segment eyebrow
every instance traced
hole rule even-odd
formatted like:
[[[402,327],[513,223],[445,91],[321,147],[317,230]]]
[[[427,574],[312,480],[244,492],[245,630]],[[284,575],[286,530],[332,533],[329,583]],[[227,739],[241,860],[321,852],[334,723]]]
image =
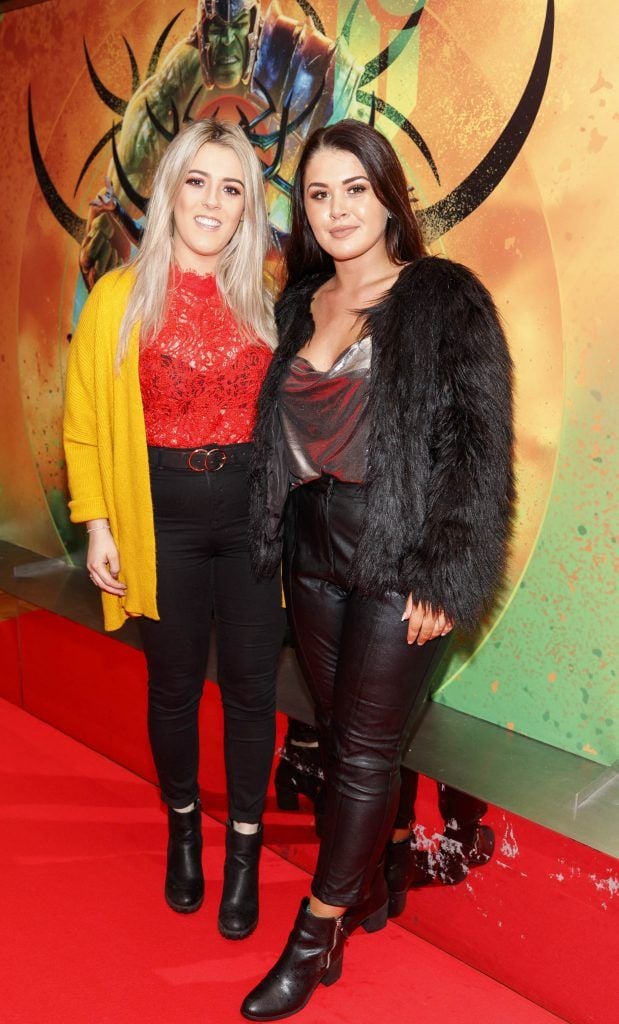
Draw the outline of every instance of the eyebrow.
[[[345,185],[357,180],[364,180],[370,182],[366,175],[357,175],[343,180],[341,183]],[[324,188],[328,187],[326,183],[320,182],[311,182],[305,188],[309,188],[318,186]]]
[[[200,169],[191,169],[187,171],[187,175],[192,174],[199,174],[205,177],[212,177],[211,173]],[[227,177],[221,179],[225,182],[233,182],[240,185],[244,188],[244,182],[238,179]]]

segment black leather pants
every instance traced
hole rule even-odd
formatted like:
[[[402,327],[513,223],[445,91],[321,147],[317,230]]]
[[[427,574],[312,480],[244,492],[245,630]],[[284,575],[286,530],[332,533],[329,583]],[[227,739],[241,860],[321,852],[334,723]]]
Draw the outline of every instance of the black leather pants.
[[[366,897],[392,827],[398,805],[400,778],[399,766],[412,712],[426,697],[432,666],[443,645],[440,639],[421,646],[406,643],[407,623],[401,621],[406,596],[393,592],[366,599],[347,586],[348,567],[356,545],[365,504],[365,487],[324,477],[293,492],[288,508],[284,565],[284,587],[299,660],[316,705],[316,714],[324,753],[327,790],[323,835],[311,892],[322,901],[333,906],[353,906]]]

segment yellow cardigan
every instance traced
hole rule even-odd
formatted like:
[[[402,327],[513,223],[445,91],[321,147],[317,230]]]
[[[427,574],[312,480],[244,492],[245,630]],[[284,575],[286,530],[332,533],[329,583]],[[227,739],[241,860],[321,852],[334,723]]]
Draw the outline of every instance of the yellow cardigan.
[[[107,517],[120,555],[120,580],[128,586],[124,598],[102,593],[105,630],[113,630],[122,626],[129,616],[144,615],[157,620],[155,538],[144,418],[139,380],[139,327],[133,330],[128,354],[118,374],[113,370],[120,325],[134,278],[131,269],[110,271],[96,283],[85,304],[70,346],[66,387],[64,426],[64,444],[72,499],[69,503],[71,521],[78,522]]]

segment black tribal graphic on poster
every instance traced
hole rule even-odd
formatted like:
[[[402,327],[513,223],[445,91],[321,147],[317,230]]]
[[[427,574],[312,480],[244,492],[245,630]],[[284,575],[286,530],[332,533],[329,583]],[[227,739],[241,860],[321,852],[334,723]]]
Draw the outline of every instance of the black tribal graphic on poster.
[[[141,233],[140,217],[146,214],[150,181],[161,153],[185,123],[207,115],[237,119],[264,161],[264,181],[270,184],[270,208],[275,248],[286,230],[286,199],[290,190],[290,177],[302,142],[314,128],[350,115],[377,124],[386,122],[403,132],[440,186],[440,156],[404,113],[378,95],[377,81],[392,69],[415,77],[417,70],[410,53],[423,19],[426,0],[415,2],[388,44],[361,65],[350,48],[351,35],[360,11],[361,0],[353,0],[337,39],[327,36],[319,12],[306,0],[298,0],[299,20],[284,15],[276,0],[263,11],[255,0],[199,0],[196,20],[187,37],[163,56],[169,35],[183,12],[179,11],[164,25],[153,49],[143,79],[130,42],[123,36],[132,77],[132,95],[126,100],[101,81],[85,41],[84,58],[95,94],[117,118],[85,156],[73,191],[75,195],[94,160],[107,148],[112,152],[108,174],[97,195],[91,198],[87,218],[78,215],[57,190],[38,145],[33,95],[28,96],[28,123],[31,154],[39,185],[55,218],[80,246],[80,268],[88,289],[103,272],[127,260]],[[503,179],[525,142],[541,104],[551,64],[554,21],[554,0],[548,0],[538,50],[521,98],[490,150],[455,187],[433,204],[418,211],[426,239],[430,244],[476,210]]]

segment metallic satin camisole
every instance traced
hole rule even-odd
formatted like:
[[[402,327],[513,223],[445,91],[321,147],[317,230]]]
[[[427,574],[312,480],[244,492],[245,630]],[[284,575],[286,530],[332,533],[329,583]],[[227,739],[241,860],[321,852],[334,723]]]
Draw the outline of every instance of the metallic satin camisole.
[[[344,482],[365,483],[369,428],[367,405],[372,348],[370,336],[355,342],[341,353],[328,371],[317,371],[306,358],[296,355],[280,388],[278,403],[280,420],[285,443],[286,458],[292,486],[310,482],[327,473]]]

